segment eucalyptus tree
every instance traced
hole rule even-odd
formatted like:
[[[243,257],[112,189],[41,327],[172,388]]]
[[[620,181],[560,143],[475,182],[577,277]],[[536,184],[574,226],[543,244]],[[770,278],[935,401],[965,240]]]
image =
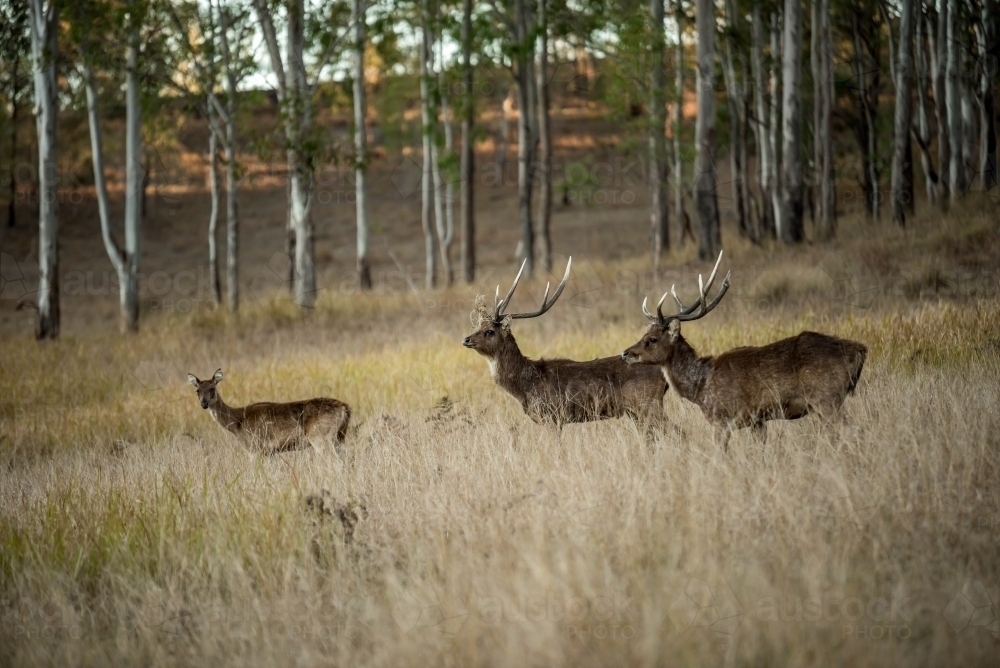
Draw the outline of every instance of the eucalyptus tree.
[[[922,0],[918,0],[914,13],[915,30],[914,39],[914,54],[915,82],[917,94],[916,109],[916,124],[911,129],[914,138],[919,146],[921,154],[921,166],[925,182],[925,189],[929,203],[937,206],[944,200],[940,196],[940,180],[930,148],[932,140],[931,129],[928,112],[928,89],[933,86],[934,68],[931,64],[936,61],[933,35],[929,28],[930,20]]]
[[[754,3],[751,9],[751,32],[750,53],[751,73],[753,84],[754,121],[752,125],[757,153],[756,158],[757,180],[761,206],[758,223],[762,234],[774,235],[775,225],[775,210],[773,204],[772,191],[777,187],[775,163],[775,146],[772,140],[772,125],[777,125],[777,117],[773,119],[771,97],[774,93],[769,92],[769,80],[766,76],[769,70],[765,61],[764,49],[765,39],[763,14],[765,10],[760,3]]]
[[[665,248],[669,248],[668,206],[666,184],[667,166],[665,142],[665,132],[666,76],[664,64],[666,45],[664,21],[665,17],[664,0],[650,0],[649,23],[649,49],[651,53],[649,83],[649,128],[648,132],[649,154],[649,165],[648,172],[650,195],[650,215],[653,267],[658,275],[661,253]]]
[[[814,171],[817,182],[817,238],[828,239],[834,237],[836,212],[832,136],[832,110],[835,103],[835,93],[833,73],[833,57],[830,15],[830,0],[812,0],[812,45],[810,51],[813,81],[814,127]]]
[[[34,73],[34,89],[38,138],[39,173],[39,241],[38,245],[39,283],[36,306],[38,311],[35,327],[36,339],[56,339],[59,333],[60,319],[59,286],[59,256],[57,207],[58,201],[58,159],[56,134],[59,110],[59,96],[56,66],[58,57],[59,9],[58,0],[30,0],[30,30],[31,56]]]
[[[697,60],[697,89],[698,111],[696,123],[696,140],[697,154],[695,170],[695,194],[696,206],[699,217],[699,259],[708,260],[717,255],[722,245],[717,194],[717,177],[715,167],[715,135],[716,119],[715,96],[715,49],[714,45],[715,29],[714,5],[712,0],[696,0]]]
[[[778,232],[780,238],[786,243],[798,243],[804,241],[803,207],[802,130],[801,70],[802,42],[802,0],[785,0],[782,52],[782,71],[783,99],[782,110],[783,132],[783,157],[782,210]]]
[[[461,45],[462,62],[461,145],[460,173],[461,191],[461,259],[463,280],[471,284],[475,279],[475,228],[474,205],[474,183],[475,161],[473,131],[475,120],[472,53],[474,40],[473,23],[473,0],[462,0]]]
[[[741,11],[738,0],[726,0],[725,5],[726,24],[723,33],[723,72],[727,96],[729,116],[730,147],[729,151],[732,179],[733,204],[740,234],[754,242],[758,241],[758,231],[750,222],[749,198],[746,175],[747,155],[746,136],[749,113],[749,92],[750,88],[743,55],[745,38]]]
[[[146,63],[145,54],[154,47],[163,31],[148,3],[138,0],[116,1],[109,0],[70,5],[70,33],[78,52],[82,78],[85,87],[95,188],[102,234],[106,251],[118,277],[120,304],[120,327],[123,332],[137,331],[139,322],[139,265],[141,254],[142,193],[145,170],[142,160],[142,106],[140,102]],[[118,73],[124,68],[125,106],[125,188],[124,245],[119,245],[111,229],[110,208],[105,171],[98,75],[110,86],[117,83]]]
[[[256,68],[252,44],[254,33],[250,6],[243,0],[210,0],[206,5],[193,2],[164,2],[160,8],[170,17],[174,30],[171,40],[175,42],[174,70],[194,73],[194,81],[173,77],[172,85],[188,96],[199,99],[209,125],[209,165],[211,204],[208,233],[210,280],[216,302],[221,301],[218,254],[216,248],[216,230],[220,206],[218,144],[223,147],[226,176],[226,287],[228,309],[236,313],[239,305],[238,260],[239,229],[237,139],[239,85]]]
[[[913,65],[913,0],[902,0],[900,5],[899,38],[898,46],[890,56],[891,73],[895,89],[894,146],[891,179],[891,200],[893,221],[900,226],[905,226],[906,210],[912,203],[912,159],[910,150],[911,108]],[[885,11],[886,25],[892,30],[887,11]],[[892,43],[892,36],[890,31],[890,46]]]
[[[997,0],[981,0],[980,13],[980,22],[977,28],[977,36],[979,47],[979,56],[978,71],[980,79],[981,139],[980,173],[984,190],[990,191],[1000,183],[1000,169],[998,169],[998,150],[995,93],[994,89],[997,75],[1000,74],[1000,14],[997,7]]]
[[[354,161],[357,241],[357,270],[361,290],[370,290],[372,285],[368,246],[369,231],[367,198],[366,175],[368,159],[367,140],[365,78],[365,61],[367,4],[365,0],[351,0],[351,26],[353,37],[351,48],[353,61],[353,100],[355,133],[355,157]]]
[[[288,212],[289,230],[294,239],[293,260],[293,289],[296,302],[305,311],[314,307],[317,289],[313,227],[311,213],[314,202],[315,174],[328,146],[328,140],[315,125],[315,95],[320,78],[350,38],[351,28],[349,17],[351,8],[342,2],[323,3],[304,0],[254,0],[254,8],[269,58],[281,111],[282,128],[288,165]],[[278,21],[283,22],[286,33],[282,44],[277,32]]]

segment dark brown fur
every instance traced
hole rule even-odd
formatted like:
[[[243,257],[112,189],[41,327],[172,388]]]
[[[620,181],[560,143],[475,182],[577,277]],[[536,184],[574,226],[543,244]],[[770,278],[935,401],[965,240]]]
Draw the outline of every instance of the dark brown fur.
[[[857,385],[867,354],[867,348],[860,343],[814,332],[803,332],[796,336],[760,347],[740,347],[714,357],[699,357],[680,333],[680,322],[669,319],[664,325],[653,323],[642,339],[621,355],[628,363],[660,366],[680,395],[699,406],[708,420],[714,424],[724,445],[728,443],[730,431],[735,428],[752,427],[760,439],[766,438],[766,420],[797,419],[814,412],[827,420],[839,411],[845,398]]]
[[[510,330],[502,324],[487,322],[480,329],[465,339],[463,344],[488,358],[494,382],[519,402],[527,415],[535,422],[558,425],[629,416],[638,420],[648,429],[666,424],[662,401],[668,386],[664,376],[658,369],[650,367],[631,367],[618,356],[583,362],[564,359],[530,360],[522,354]]]
[[[341,454],[351,415],[350,406],[335,399],[321,398],[285,403],[273,403],[267,402],[251,404],[245,407],[230,407],[223,401],[216,387],[222,378],[221,368],[212,379],[201,381],[189,373],[189,383],[195,387],[202,408],[210,410],[213,417],[221,426],[236,436],[240,443],[250,451],[270,454],[326,444],[331,445]]]

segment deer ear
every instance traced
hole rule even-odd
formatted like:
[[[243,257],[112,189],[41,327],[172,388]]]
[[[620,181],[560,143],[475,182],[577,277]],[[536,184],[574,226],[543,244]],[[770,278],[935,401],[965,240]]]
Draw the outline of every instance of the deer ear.
[[[189,373],[187,376],[188,383],[193,387],[197,388],[199,384],[199,381],[195,375]]]
[[[667,326],[666,330],[669,341],[672,343],[676,342],[680,334],[680,321],[676,320],[670,320]]]
[[[217,384],[221,381],[223,377],[223,373],[220,367],[215,373],[213,377],[213,383]]]
[[[505,332],[509,332],[511,327],[512,319],[510,315],[504,317],[500,324],[504,331]]]

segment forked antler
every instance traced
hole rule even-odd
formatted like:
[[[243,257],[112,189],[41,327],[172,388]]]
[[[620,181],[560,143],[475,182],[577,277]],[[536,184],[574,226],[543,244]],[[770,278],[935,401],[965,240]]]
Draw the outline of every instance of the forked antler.
[[[706,285],[701,274],[698,275],[700,298],[689,307],[685,306],[678,297],[674,285],[662,296],[657,305],[655,315],[650,313],[647,307],[647,299],[643,300],[642,309],[644,314],[650,321],[662,325],[669,320],[674,319],[683,322],[695,320],[703,317],[716,307],[729,288],[730,284],[731,271],[727,273],[719,292],[711,302],[707,302],[707,294],[713,285],[722,256],[721,250],[719,256]],[[662,306],[668,295],[672,295],[680,310],[677,314],[665,316],[662,312]]]
[[[509,318],[516,319],[532,318],[542,315],[552,307],[559,297],[567,284],[571,269],[572,257],[569,257],[565,273],[563,277],[551,299],[547,298],[552,283],[547,283],[541,306],[538,310],[530,313],[509,314]],[[525,260],[505,298],[501,301],[499,297],[499,284],[496,291],[494,314],[493,318],[494,322],[500,322],[506,315],[504,311],[508,305],[523,273],[526,264]]]

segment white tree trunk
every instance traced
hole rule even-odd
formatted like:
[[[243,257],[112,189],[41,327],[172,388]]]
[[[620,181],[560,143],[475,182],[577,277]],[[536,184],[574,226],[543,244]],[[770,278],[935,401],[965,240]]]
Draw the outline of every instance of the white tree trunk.
[[[947,103],[947,4],[950,0],[938,0],[939,7],[937,17],[936,30],[928,29],[928,37],[934,36],[933,43],[929,43],[937,126],[940,205],[945,209],[950,199],[950,172],[951,150]]]
[[[39,173],[38,209],[39,213],[39,283],[37,301],[38,316],[35,325],[36,340],[58,338],[60,325],[58,220],[57,215],[58,193],[58,170],[56,134],[59,108],[56,66],[57,58],[57,39],[59,28],[57,3],[53,0],[30,0],[30,28],[38,139]]]
[[[366,39],[366,0],[352,0],[352,23],[354,27],[354,81],[353,86],[356,158],[355,163],[356,216],[357,248],[357,269],[361,290],[370,290],[372,286],[368,245],[369,228],[367,203],[366,174],[368,157],[367,142],[364,54]]]
[[[548,72],[548,37],[547,0],[537,0],[538,12],[539,50],[536,87],[538,92],[538,132],[539,146],[538,169],[539,194],[538,225],[538,251],[543,271],[547,272],[551,270],[551,239],[550,228],[552,197],[551,170],[552,162],[552,146],[550,130],[550,102]],[[661,101],[660,108],[660,125],[661,147],[663,131],[663,106]],[[662,38],[662,14],[663,0],[652,0],[660,3],[660,34]],[[662,49],[660,50],[660,62],[662,71]]]
[[[475,159],[472,133],[475,120],[473,84],[473,70],[471,62],[472,42],[472,0],[463,0],[462,42],[463,92],[462,122],[461,129],[461,202],[462,260],[463,280],[469,284],[475,280],[475,251],[474,190],[473,184]]]
[[[532,171],[535,142],[536,138],[533,129],[537,122],[533,117],[535,108],[532,90],[534,52],[531,36],[531,24],[526,0],[514,0],[515,8],[515,32],[512,36],[520,46],[520,51],[517,56],[517,101],[519,109],[518,122],[518,174],[519,214],[521,225],[520,255],[517,259],[526,261],[525,272],[528,277],[532,275],[534,267],[534,237],[531,207],[532,191]]]
[[[782,201],[783,197],[781,161],[782,156],[781,147],[782,125],[781,119],[782,99],[782,61],[781,14],[779,10],[770,15],[770,36],[771,58],[770,81],[770,151],[771,157],[769,181],[770,185],[771,208],[773,213],[774,231],[775,238],[780,238],[783,225],[782,221],[783,207]],[[777,9],[782,9],[779,4]]]
[[[784,6],[783,55],[782,61],[783,99],[782,109],[783,131],[783,190],[780,238],[786,243],[797,243],[804,240],[803,209],[803,175],[801,154],[802,149],[801,84],[802,35],[801,28],[801,0],[785,0]]]
[[[239,306],[238,261],[239,224],[237,188],[236,141],[236,122],[237,78],[233,69],[228,37],[229,17],[228,10],[220,6],[219,11],[221,27],[221,47],[226,78],[227,93],[225,127],[225,141],[227,202],[226,207],[227,219],[226,224],[227,252],[226,267],[227,301],[230,312],[237,313]]]
[[[730,153],[732,197],[738,229],[741,234],[757,242],[757,233],[751,229],[745,191],[747,184],[745,169],[745,145],[746,113],[745,72],[737,73],[736,62],[738,45],[734,36],[739,30],[740,11],[736,0],[727,0],[725,4],[726,22],[730,30],[724,44],[724,57],[723,70],[726,86],[730,118],[729,124],[730,136]]]
[[[421,185],[422,189],[422,199],[421,218],[425,241],[425,286],[428,291],[436,286],[436,237],[432,209],[433,142],[432,137],[434,125],[432,118],[429,86],[430,80],[429,61],[431,56],[430,15],[429,0],[422,0],[421,13],[422,22],[421,69],[420,91],[421,99],[423,164]]]
[[[123,286],[122,331],[134,331],[138,330],[139,306],[139,295],[138,274],[141,251],[141,230],[143,183],[145,171],[142,161],[141,114],[139,95],[140,78],[138,70],[139,26],[133,24],[130,29],[126,76],[126,171],[125,204],[125,279]]]
[[[772,170],[771,109],[765,84],[765,66],[763,47],[764,39],[760,4],[755,2],[751,10],[751,70],[754,86],[754,104],[756,120],[753,126],[758,153],[757,158],[757,177],[761,198],[761,223],[762,231],[766,231],[773,236],[774,232],[774,213],[771,192],[774,185],[772,181]]]
[[[894,125],[894,150],[891,177],[891,195],[893,221],[900,226],[905,226],[905,209],[910,203],[908,199],[912,184],[907,184],[908,174],[913,172],[907,169],[909,157],[911,114],[911,85],[913,70],[912,46],[913,38],[913,0],[902,0],[898,48],[896,52],[898,59],[895,69],[894,78],[896,94]]]
[[[929,147],[931,142],[930,125],[927,110],[927,90],[931,82],[931,70],[927,54],[928,31],[921,0],[918,0],[915,10],[914,62],[916,69],[917,103],[917,138],[921,151],[921,166],[925,179],[925,189],[929,202],[936,206],[939,202],[937,177]]]
[[[217,139],[215,111],[210,100],[207,106],[207,113],[209,121],[209,172],[211,201],[208,230],[209,269],[211,287],[214,301],[218,304],[221,300],[221,293],[217,247],[217,232],[220,196]]]
[[[684,184],[683,180],[684,168],[681,146],[681,136],[684,96],[684,51],[682,38],[683,34],[683,9],[680,0],[676,0],[674,7],[674,16],[677,27],[677,39],[675,44],[676,78],[675,102],[673,112],[673,144],[675,199],[675,217],[679,232],[679,243],[683,244],[684,238],[684,231],[687,229],[685,219],[687,215],[684,209]]]
[[[697,159],[695,181],[696,202],[699,218],[699,259],[704,260],[713,259],[721,249],[722,244],[717,197],[717,180],[715,168],[715,128],[716,122],[714,69],[715,65],[714,35],[716,27],[713,0],[696,0],[696,25],[698,37],[697,50],[697,85],[698,113],[696,121],[696,135]]]
[[[650,111],[648,132],[649,154],[649,167],[648,172],[650,195],[651,250],[654,273],[658,275],[662,250],[669,245],[669,235],[667,227],[668,206],[664,184],[666,172],[665,137],[665,84],[664,59],[665,42],[664,23],[664,0],[650,0],[651,36],[651,76],[649,94]],[[545,146],[547,137],[543,137],[542,144],[543,153],[549,150]],[[539,0],[539,7],[543,6],[545,0]]]

